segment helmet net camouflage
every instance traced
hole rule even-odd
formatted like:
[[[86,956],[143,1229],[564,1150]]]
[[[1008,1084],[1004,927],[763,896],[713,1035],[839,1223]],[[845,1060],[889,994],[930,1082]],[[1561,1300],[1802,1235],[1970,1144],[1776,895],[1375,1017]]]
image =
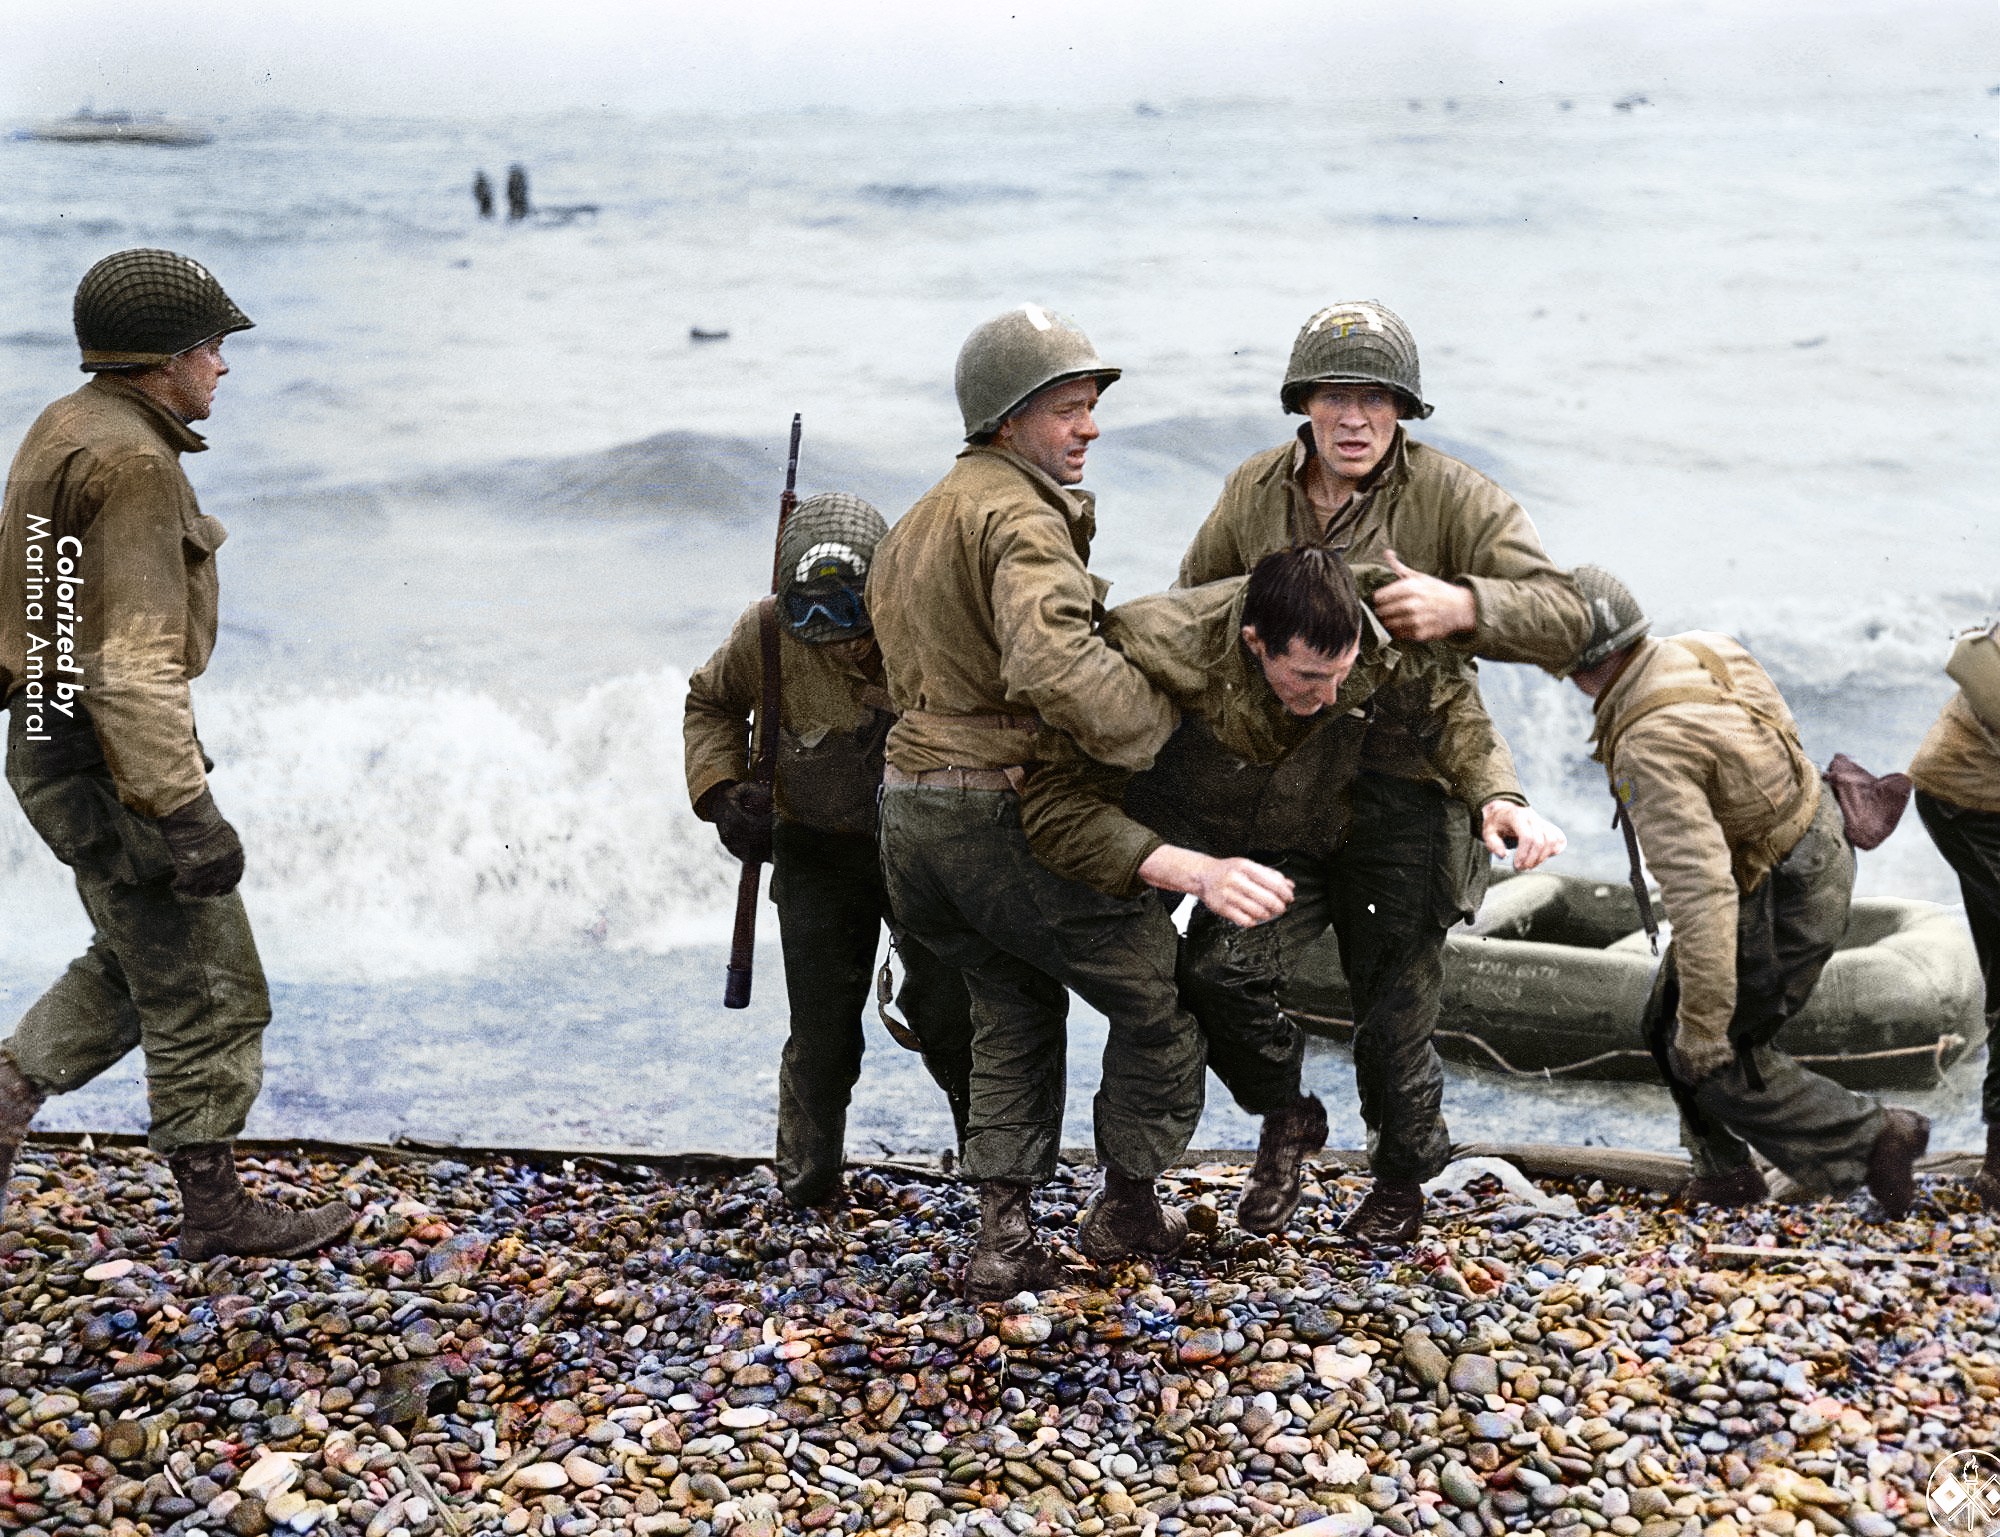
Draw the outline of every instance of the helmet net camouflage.
[[[983,440],[1031,396],[1049,386],[1078,378],[1094,378],[1102,389],[1120,377],[1121,370],[1105,364],[1084,332],[1067,318],[1034,304],[1021,304],[982,324],[969,335],[956,359],[955,388],[968,441]]]
[[[875,549],[888,528],[881,512],[862,498],[841,492],[821,493],[800,502],[786,522],[778,550],[780,612],[795,635],[810,643],[852,639],[871,629],[861,597]],[[850,595],[858,623],[842,624],[840,611],[849,600],[838,596],[843,591]],[[813,605],[814,596],[832,600],[825,606]],[[792,610],[805,610],[803,622]]]
[[[1281,392],[1281,403],[1288,413],[1303,413],[1313,386],[1320,384],[1374,384],[1388,387],[1400,397],[1400,417],[1429,418],[1434,408],[1423,400],[1416,343],[1405,322],[1392,310],[1376,301],[1353,301],[1328,306],[1311,317],[1296,337]]]
[[[193,259],[165,250],[140,248],[118,252],[98,262],[84,275],[75,296],[72,314],[84,371],[155,366],[212,338],[252,327],[253,322],[233,303],[214,277]]]
[[[1587,565],[1576,568],[1571,575],[1590,609],[1591,627],[1588,639],[1571,666],[1572,674],[1593,668],[1646,635],[1651,625],[1636,599],[1620,580],[1601,567]]]

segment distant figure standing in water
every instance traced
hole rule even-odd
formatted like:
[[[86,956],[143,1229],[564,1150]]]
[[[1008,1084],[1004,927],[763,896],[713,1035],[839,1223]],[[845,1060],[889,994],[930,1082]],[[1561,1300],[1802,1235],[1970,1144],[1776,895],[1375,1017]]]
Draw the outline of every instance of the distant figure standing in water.
[[[508,218],[513,221],[525,219],[530,211],[527,174],[523,165],[516,163],[509,166],[506,188],[508,206]]]
[[[493,187],[484,170],[480,169],[476,174],[472,189],[480,217],[484,219],[492,218],[495,211],[495,203]]]

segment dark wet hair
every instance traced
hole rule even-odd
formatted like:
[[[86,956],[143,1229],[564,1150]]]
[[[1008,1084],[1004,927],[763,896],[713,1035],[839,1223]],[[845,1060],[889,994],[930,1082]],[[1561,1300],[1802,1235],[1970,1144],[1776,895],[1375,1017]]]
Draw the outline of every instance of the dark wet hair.
[[[1273,653],[1284,653],[1296,637],[1309,649],[1334,657],[1344,653],[1360,638],[1363,622],[1361,600],[1349,568],[1340,553],[1323,546],[1294,546],[1263,557],[1250,572],[1244,598],[1243,623],[1255,631],[1261,643]]]

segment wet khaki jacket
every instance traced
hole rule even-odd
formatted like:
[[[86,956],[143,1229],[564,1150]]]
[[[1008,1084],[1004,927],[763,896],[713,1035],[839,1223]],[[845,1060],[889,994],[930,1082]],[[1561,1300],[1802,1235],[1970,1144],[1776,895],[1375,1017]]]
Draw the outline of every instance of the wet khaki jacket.
[[[142,815],[161,816],[194,800],[206,784],[188,685],[206,669],[217,636],[218,588],[214,556],[227,534],[219,521],[202,514],[178,456],[205,449],[205,441],[127,381],[102,375],[44,410],[25,438],[10,470],[0,522],[0,684],[53,702],[53,685],[60,680],[84,683],[82,701],[123,803]],[[58,582],[59,560],[73,559],[82,585],[72,590],[73,620]]]
[[[1470,466],[1398,431],[1373,479],[1324,526],[1307,496],[1304,479],[1314,451],[1310,423],[1291,442],[1249,458],[1231,474],[1215,507],[1184,555],[1178,585],[1193,586],[1249,571],[1261,557],[1299,542],[1344,546],[1350,564],[1378,560],[1390,546],[1409,567],[1471,588],[1477,603],[1477,628],[1460,643],[1481,658],[1564,669],[1589,637],[1589,610],[1570,577],[1550,562],[1526,513],[1502,489]]]
[[[1015,454],[990,445],[963,450],[950,472],[892,527],[878,548],[868,578],[868,605],[885,658],[888,690],[901,716],[888,737],[887,761],[908,772],[944,767],[1005,767],[1033,762],[1042,725],[1065,732],[1101,761],[1132,769],[1145,767],[1172,730],[1172,708],[1135,667],[1104,644],[1093,628],[1107,585],[1085,569],[1094,528],[1094,501],[1088,493],[1065,488]]]
[[[1681,986],[1680,1027],[1705,1041],[1726,1043],[1736,998],[1736,949],[1739,895],[1755,890],[1810,826],[1823,793],[1820,775],[1798,744],[1795,723],[1776,686],[1741,645],[1720,633],[1696,632],[1639,641],[1627,666],[1596,703],[1592,743],[1629,815],[1671,924]],[[1707,650],[1729,682],[1728,697],[1691,646]]]
[[[822,831],[872,838],[876,829],[876,801],[882,773],[884,743],[893,717],[879,661],[867,668],[842,660],[826,647],[801,641],[782,623],[778,625],[779,725],[776,765],[776,803],[781,817]],[[689,680],[683,724],[686,781],[691,804],[719,783],[746,780],[761,740],[762,672],[759,605],[752,605],[738,620],[725,644]]]
[[[1130,896],[1144,890],[1137,868],[1164,841],[1218,855],[1287,854],[1328,857],[1339,848],[1347,828],[1347,797],[1368,733],[1390,723],[1424,746],[1436,773],[1455,795],[1475,808],[1500,798],[1524,803],[1511,754],[1489,718],[1457,654],[1442,646],[1394,644],[1371,618],[1359,658],[1333,704],[1310,718],[1295,717],[1283,707],[1241,638],[1245,577],[1138,599],[1109,612],[1104,636],[1167,695],[1180,715],[1176,731],[1151,769],[1137,776],[1090,761],[1074,749],[1056,753],[1030,776],[1022,801],[1022,823],[1038,859],[1058,873],[1113,895]]]
[[[1916,786],[1928,794],[1955,805],[1982,812],[2000,813],[2000,735],[1982,725],[1962,692],[1955,694],[1925,737],[1911,763],[1909,773]]]

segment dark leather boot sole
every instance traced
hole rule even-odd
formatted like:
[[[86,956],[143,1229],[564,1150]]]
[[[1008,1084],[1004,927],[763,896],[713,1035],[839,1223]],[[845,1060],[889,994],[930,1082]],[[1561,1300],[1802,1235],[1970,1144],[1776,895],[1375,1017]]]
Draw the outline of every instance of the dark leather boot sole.
[[[1915,1162],[1927,1149],[1930,1130],[1928,1118],[1903,1108],[1886,1111],[1885,1124],[1870,1150],[1867,1185],[1891,1221],[1906,1215],[1915,1197]]]
[[[246,1202],[245,1210],[231,1226],[219,1229],[183,1228],[176,1245],[182,1260],[201,1261],[220,1256],[293,1258],[312,1254],[336,1244],[352,1231],[356,1215],[343,1203],[332,1203],[304,1211],[295,1211],[262,1202]]]
[[[1679,1191],[1678,1202],[1685,1210],[1704,1205],[1735,1208],[1761,1203],[1769,1199],[1770,1191],[1762,1174],[1753,1165],[1745,1165],[1720,1175],[1698,1175],[1691,1178]]]
[[[1036,1245],[1026,1253],[1011,1255],[975,1253],[968,1263],[964,1280],[964,1293],[968,1300],[1002,1302],[1024,1291],[1043,1292],[1062,1284],[1061,1268],[1049,1252]]]
[[[1302,1197],[1302,1159],[1326,1146],[1327,1124],[1323,1103],[1315,1096],[1307,1096],[1295,1109],[1266,1116],[1258,1153],[1240,1196],[1236,1213],[1237,1226],[1252,1233],[1269,1234],[1282,1231],[1297,1209]]]
[[[1172,1259],[1184,1248],[1188,1233],[1187,1215],[1172,1206],[1155,1205],[1151,1212],[1105,1211],[1102,1195],[1087,1210],[1078,1229],[1077,1248],[1095,1264],[1106,1265],[1130,1258]]]
[[[1423,1202],[1420,1194],[1412,1205],[1402,1200],[1382,1197],[1377,1188],[1372,1190],[1341,1224],[1336,1235],[1341,1243],[1364,1250],[1388,1250],[1406,1248],[1419,1236],[1423,1212]]]

